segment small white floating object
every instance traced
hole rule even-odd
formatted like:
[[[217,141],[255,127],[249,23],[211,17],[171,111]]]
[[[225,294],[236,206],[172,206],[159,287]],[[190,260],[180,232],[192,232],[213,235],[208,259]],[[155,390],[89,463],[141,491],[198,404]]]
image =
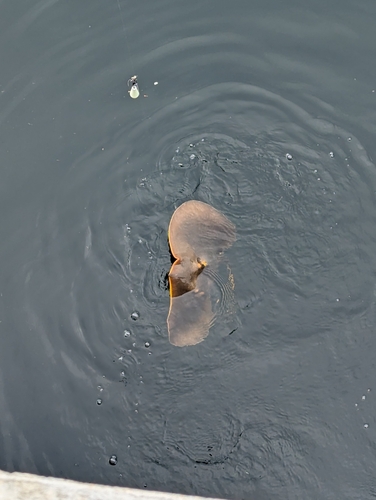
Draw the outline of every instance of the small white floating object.
[[[137,79],[137,75],[133,75],[127,82],[128,86],[131,86],[131,88],[129,92],[130,97],[134,99],[138,98],[139,94],[139,89]]]
[[[134,99],[138,98],[140,93],[139,90],[137,82],[136,84],[133,84],[130,91],[129,92],[130,97]]]
[[[154,83],[155,86],[159,84],[158,83],[160,82],[156,81]]]

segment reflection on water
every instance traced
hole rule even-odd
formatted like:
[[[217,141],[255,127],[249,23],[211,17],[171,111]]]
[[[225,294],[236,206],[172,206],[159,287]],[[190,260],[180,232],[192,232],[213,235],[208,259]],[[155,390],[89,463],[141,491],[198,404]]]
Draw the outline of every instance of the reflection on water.
[[[375,400],[373,395],[375,336],[375,238],[374,91],[372,4],[331,6],[309,5],[299,10],[290,3],[234,4],[202,2],[174,3],[169,0],[141,4],[119,0],[122,23],[117,2],[62,2],[43,0],[33,6],[26,2],[4,5],[1,18],[0,53],[4,62],[0,86],[1,185],[0,396],[0,468],[106,483],[230,498],[371,498],[375,464],[373,453]],[[231,323],[222,315],[204,342],[185,350],[169,345],[166,318],[170,307],[166,277],[171,267],[167,233],[172,212],[187,200],[198,200],[217,208],[236,225],[236,238],[218,272],[227,282],[230,271],[236,279]],[[137,73],[140,91],[139,99],[129,99],[127,79]],[[210,283],[219,298],[223,294],[213,273]],[[111,456],[117,456],[116,466],[108,463]]]

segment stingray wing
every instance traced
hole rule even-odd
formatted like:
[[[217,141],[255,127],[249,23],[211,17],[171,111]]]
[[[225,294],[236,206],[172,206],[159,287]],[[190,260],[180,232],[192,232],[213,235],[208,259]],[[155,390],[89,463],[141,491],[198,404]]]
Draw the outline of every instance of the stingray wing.
[[[194,253],[200,260],[212,264],[215,259],[227,248],[231,246],[235,240],[235,226],[219,211],[207,204],[196,200],[192,200],[184,203],[176,209],[171,219],[168,232],[171,251],[176,258]]]
[[[177,346],[185,346],[194,345],[200,342],[207,336],[215,318],[213,310],[214,300],[212,281],[209,270],[206,266],[210,266],[212,270],[216,268],[225,249],[231,246],[235,239],[235,226],[220,212],[209,205],[199,201],[192,200],[184,203],[175,210],[170,222],[168,235],[171,252],[177,260],[172,266],[169,274],[170,294],[170,307],[167,322],[170,342]]]
[[[205,271],[197,277],[196,286],[194,289],[176,297],[170,297],[170,308],[167,321],[170,342],[176,346],[189,346],[194,345],[202,341],[208,334],[214,319],[214,314],[212,308],[212,302],[210,292],[211,278],[206,275]]]

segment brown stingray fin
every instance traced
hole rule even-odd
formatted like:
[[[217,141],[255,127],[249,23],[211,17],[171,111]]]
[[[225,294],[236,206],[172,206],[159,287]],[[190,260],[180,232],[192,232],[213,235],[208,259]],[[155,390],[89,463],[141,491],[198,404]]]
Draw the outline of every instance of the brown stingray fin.
[[[210,280],[205,274],[201,274],[197,279],[195,288],[179,296],[174,297],[170,297],[170,308],[167,322],[170,342],[176,346],[187,346],[194,345],[202,341],[208,335],[210,327],[214,318],[209,290],[210,284]]]
[[[235,240],[235,226],[220,212],[206,203],[192,200],[184,203],[176,209],[171,219],[168,234],[169,242],[172,255],[177,259],[172,265],[169,275],[170,297],[170,307],[167,322],[170,342],[174,345],[181,346],[193,345],[199,343],[207,336],[215,318],[212,301],[211,292],[212,281],[209,274],[204,271],[206,267],[214,269],[220,260],[224,250],[232,245]]]
[[[219,211],[207,204],[199,201],[192,200],[184,203],[175,210],[170,222],[168,234],[171,251],[175,258],[180,258],[184,255],[191,255],[192,253],[202,261],[211,264],[223,251],[231,246],[235,240],[235,226]]]

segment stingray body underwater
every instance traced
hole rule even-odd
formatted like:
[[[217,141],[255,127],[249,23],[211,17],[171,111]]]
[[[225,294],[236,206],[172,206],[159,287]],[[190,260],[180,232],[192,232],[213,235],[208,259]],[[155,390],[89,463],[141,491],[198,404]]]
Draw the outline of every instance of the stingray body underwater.
[[[213,285],[213,276],[225,249],[229,248],[235,240],[235,226],[220,212],[208,204],[198,201],[192,200],[184,203],[177,208],[171,218],[168,231],[168,237],[171,253],[176,260],[172,264],[169,274],[170,306],[167,321],[169,339],[172,344],[180,347],[194,345],[200,342],[207,336],[215,318],[212,301],[211,292]]]

